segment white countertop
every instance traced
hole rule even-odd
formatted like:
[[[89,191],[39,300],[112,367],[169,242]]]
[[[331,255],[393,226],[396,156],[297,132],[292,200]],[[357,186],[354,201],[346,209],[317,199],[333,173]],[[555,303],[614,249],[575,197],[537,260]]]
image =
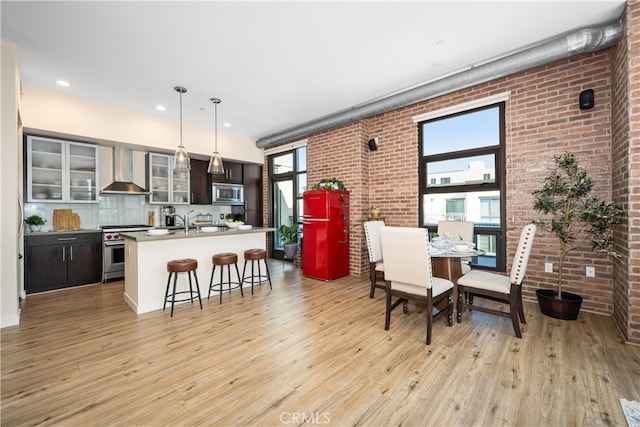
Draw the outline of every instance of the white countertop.
[[[254,227],[248,230],[241,230],[230,228],[224,228],[218,231],[212,232],[205,232],[199,231],[195,228],[190,228],[188,234],[185,233],[184,229],[179,229],[171,230],[167,235],[149,235],[146,231],[130,232],[121,232],[120,234],[123,238],[140,242],[166,240],[185,239],[222,236],[227,236],[247,234],[270,232],[277,230],[274,228]]]

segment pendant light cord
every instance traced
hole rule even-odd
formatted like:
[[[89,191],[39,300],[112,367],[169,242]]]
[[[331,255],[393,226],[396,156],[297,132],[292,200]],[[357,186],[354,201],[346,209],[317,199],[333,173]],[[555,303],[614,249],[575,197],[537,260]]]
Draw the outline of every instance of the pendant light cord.
[[[182,120],[183,122],[182,109],[183,109],[182,102],[182,96],[183,92],[182,91],[178,92],[180,93],[180,147],[183,148],[183,127]]]

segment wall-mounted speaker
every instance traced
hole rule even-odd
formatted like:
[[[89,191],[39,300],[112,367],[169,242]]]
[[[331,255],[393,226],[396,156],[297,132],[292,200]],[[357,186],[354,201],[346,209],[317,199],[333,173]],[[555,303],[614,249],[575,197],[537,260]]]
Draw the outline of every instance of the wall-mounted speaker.
[[[378,138],[373,138],[368,141],[369,150],[372,151],[376,151],[378,148]]]
[[[586,89],[588,90],[584,90],[580,93],[579,100],[579,106],[581,110],[584,110],[593,108],[595,104],[594,95],[594,90],[592,89]]]

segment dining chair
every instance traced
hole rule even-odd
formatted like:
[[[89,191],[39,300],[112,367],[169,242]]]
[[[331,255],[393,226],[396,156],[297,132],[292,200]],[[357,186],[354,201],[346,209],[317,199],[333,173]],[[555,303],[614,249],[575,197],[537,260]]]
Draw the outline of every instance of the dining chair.
[[[522,300],[522,289],[521,285],[526,273],[528,262],[536,231],[536,224],[528,224],[523,229],[520,236],[516,252],[512,261],[510,276],[475,269],[459,278],[457,282],[458,297],[457,302],[457,322],[460,323],[462,311],[466,308],[504,317],[511,318],[516,336],[522,338],[519,321],[526,324]],[[483,306],[473,305],[476,297],[487,299],[508,305],[509,310],[505,311]],[[469,293],[469,298],[462,298],[465,293]]]
[[[381,247],[380,242],[380,229],[385,226],[384,221],[376,220],[378,221],[368,221],[364,222],[364,228],[368,254],[369,258],[370,295],[370,298],[374,298],[375,290],[377,288],[385,289],[386,285],[384,281],[384,267]]]
[[[461,240],[465,242],[472,243],[474,242],[474,221],[462,221],[444,220],[438,222],[437,230],[437,234],[442,237],[446,234],[450,234],[454,240]],[[467,274],[471,269],[468,258],[460,260],[461,264],[462,274]]]
[[[383,227],[380,232],[382,252],[385,262],[384,276],[387,283],[386,296],[385,330],[389,330],[391,313],[394,308],[411,300],[426,304],[426,320],[427,324],[426,339],[426,344],[431,344],[432,326],[433,320],[446,314],[448,326],[452,326],[453,298],[453,283],[446,279],[433,277],[426,228],[389,227]],[[442,301],[447,302],[444,306],[433,315],[434,307]],[[397,297],[396,301],[392,303],[392,297]]]

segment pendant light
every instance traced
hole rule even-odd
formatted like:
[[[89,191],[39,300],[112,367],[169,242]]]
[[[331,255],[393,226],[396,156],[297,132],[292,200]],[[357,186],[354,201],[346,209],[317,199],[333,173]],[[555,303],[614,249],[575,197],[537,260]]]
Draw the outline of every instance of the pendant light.
[[[173,170],[190,170],[190,160],[188,154],[184,148],[183,144],[182,105],[182,94],[187,92],[186,88],[179,86],[173,87],[180,95],[180,144],[174,155]]]
[[[210,101],[214,103],[215,109],[215,120],[214,124],[215,129],[214,144],[214,151],[210,158],[208,169],[208,173],[213,174],[224,174],[224,169],[222,159],[217,149],[217,107],[220,102],[221,104],[221,99],[217,98],[211,98]]]

